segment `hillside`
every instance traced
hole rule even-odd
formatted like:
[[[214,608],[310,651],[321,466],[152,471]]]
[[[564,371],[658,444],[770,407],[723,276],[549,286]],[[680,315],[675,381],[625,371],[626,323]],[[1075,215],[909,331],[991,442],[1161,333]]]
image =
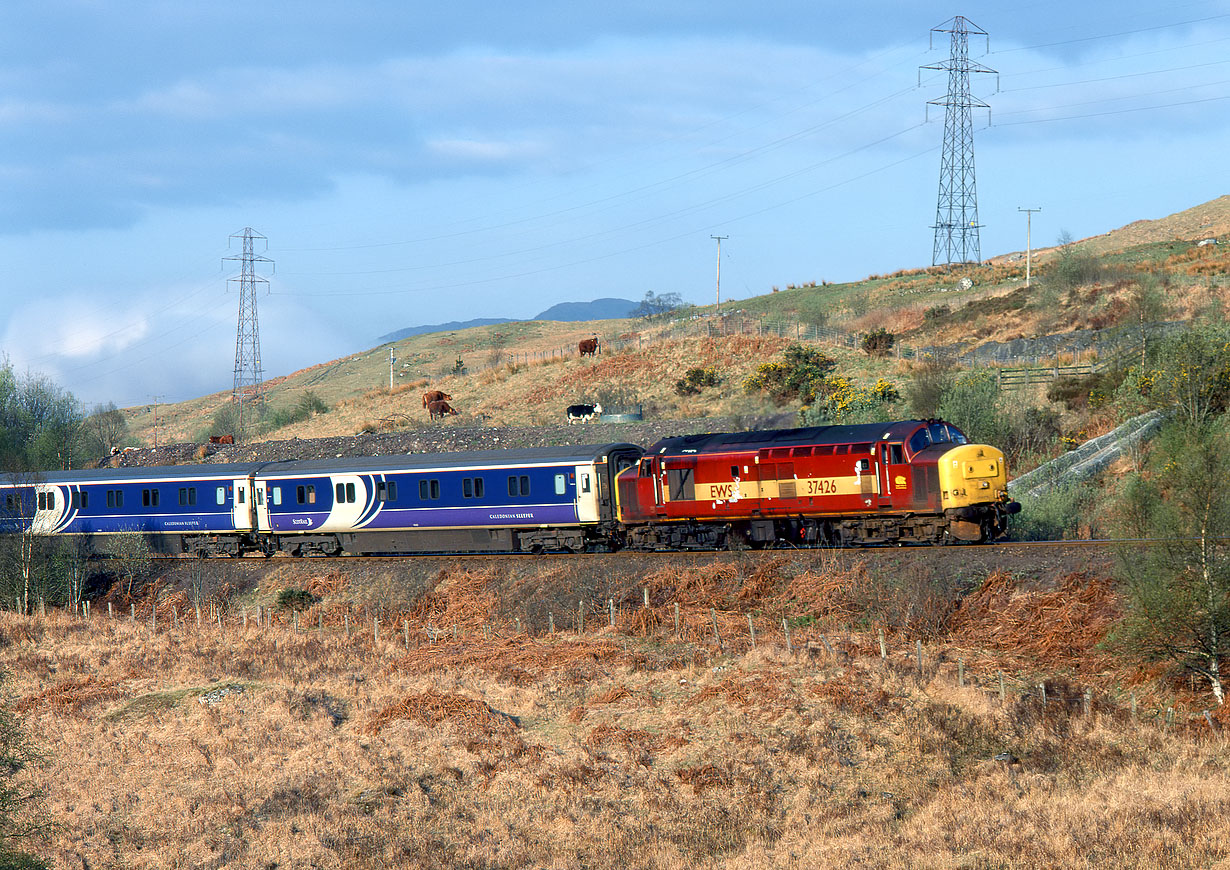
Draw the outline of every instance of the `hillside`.
[[[649,419],[679,419],[718,415],[737,419],[798,411],[798,404],[779,406],[743,392],[742,381],[762,363],[781,353],[795,335],[822,326],[841,335],[856,335],[884,328],[909,347],[966,350],[988,343],[1101,330],[1128,323],[1134,277],[1146,275],[1163,282],[1169,319],[1185,319],[1200,311],[1223,310],[1228,291],[1217,277],[1229,268],[1226,245],[1195,246],[1199,239],[1230,233],[1230,196],[1158,220],[1140,221],[1062,249],[1038,250],[1034,287],[1024,287],[1024,258],[1006,254],[980,266],[908,270],[848,284],[800,283],[742,301],[715,320],[707,308],[695,309],[687,320],[521,321],[416,335],[266,382],[271,407],[289,407],[309,392],[328,405],[329,412],[262,438],[319,437],[429,425],[419,397],[425,387],[450,393],[462,416],[441,425],[543,425],[560,421],[565,405],[585,401],[640,408]],[[229,402],[229,391],[158,409],[158,440],[164,443],[196,440],[208,434],[210,418]],[[842,374],[862,383],[884,377],[900,385],[912,377],[911,363],[893,358],[873,361],[852,348],[821,339],[839,362]],[[692,367],[712,368],[722,376],[720,385],[699,395],[678,395],[673,385]],[[127,409],[133,434],[140,443],[154,443],[153,406]],[[593,334],[601,336],[605,352],[596,358],[577,358],[576,342]],[[1064,272],[1076,261],[1091,268],[1071,279]],[[389,349],[398,359],[389,390]]]

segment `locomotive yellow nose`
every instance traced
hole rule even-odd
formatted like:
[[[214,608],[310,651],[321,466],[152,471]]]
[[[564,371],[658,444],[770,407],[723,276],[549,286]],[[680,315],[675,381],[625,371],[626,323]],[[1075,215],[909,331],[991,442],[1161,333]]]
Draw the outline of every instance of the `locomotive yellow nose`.
[[[947,509],[998,502],[1007,499],[1007,471],[1002,451],[989,445],[967,444],[954,447],[941,457],[938,464],[938,471],[943,509]]]

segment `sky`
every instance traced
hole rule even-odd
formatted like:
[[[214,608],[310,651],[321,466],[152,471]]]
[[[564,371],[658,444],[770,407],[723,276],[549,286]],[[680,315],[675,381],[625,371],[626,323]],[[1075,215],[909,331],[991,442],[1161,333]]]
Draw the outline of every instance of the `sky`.
[[[1138,219],[1159,218],[1220,196],[1230,187],[1230,2],[972,2],[961,8],[924,0],[863,3],[526,0],[516,4],[228,0],[11,0],[0,9],[0,352],[17,371],[46,374],[89,405],[173,402],[232,388],[234,373],[240,240],[247,227],[261,234],[258,309],[264,376],[272,377],[376,345],[379,336],[402,327],[481,317],[527,318],[558,302],[673,293],[701,305],[714,300],[720,234],[722,300],[745,298],[793,283],[847,280],[931,264],[944,128],[945,71],[950,24],[957,14],[988,35],[969,37],[970,58],[996,73],[972,74],[974,145],[982,257],[1024,249],[1028,207],[1035,247],[1104,232]]]

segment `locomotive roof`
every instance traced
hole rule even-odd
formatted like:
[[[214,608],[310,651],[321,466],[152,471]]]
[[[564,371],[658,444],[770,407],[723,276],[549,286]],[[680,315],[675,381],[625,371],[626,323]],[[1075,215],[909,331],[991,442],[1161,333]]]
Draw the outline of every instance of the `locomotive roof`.
[[[369,457],[342,457],[320,460],[284,460],[260,462],[153,466],[0,474],[0,486],[29,486],[33,485],[162,479],[184,480],[247,477],[255,471],[272,475],[332,472],[363,472],[449,466],[470,467],[488,465],[510,465],[557,462],[562,463],[591,461],[619,449],[631,449],[639,455],[641,448],[626,442],[612,442],[607,444],[442,453],[405,454]]]
[[[648,449],[647,454],[666,454],[719,452],[729,450],[745,450],[808,445],[834,445],[860,443],[871,443],[882,440],[906,437],[920,425],[932,421],[920,420],[908,420],[895,422],[849,425],[837,425],[732,433],[716,433],[681,436],[662,439]]]

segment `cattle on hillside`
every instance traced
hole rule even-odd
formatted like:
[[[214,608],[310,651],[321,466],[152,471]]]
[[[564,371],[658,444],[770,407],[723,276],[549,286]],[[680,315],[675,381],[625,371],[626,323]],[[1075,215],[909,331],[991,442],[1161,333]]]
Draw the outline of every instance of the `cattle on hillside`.
[[[593,421],[596,417],[601,415],[603,410],[600,403],[593,404],[578,404],[567,407],[567,416],[570,425],[580,422],[588,423]]]
[[[593,356],[600,353],[600,346],[598,337],[596,337],[581,340],[578,345],[580,356]]]
[[[423,395],[423,406],[426,410],[432,402],[446,402],[452,400],[452,396],[439,390],[428,390]]]
[[[223,435],[221,436],[209,436],[209,443],[214,444],[227,445],[235,443],[233,435]]]
[[[450,406],[447,401],[441,400],[429,402],[427,407],[429,412],[430,418],[433,420],[439,419],[449,415],[457,416],[459,412]]]

